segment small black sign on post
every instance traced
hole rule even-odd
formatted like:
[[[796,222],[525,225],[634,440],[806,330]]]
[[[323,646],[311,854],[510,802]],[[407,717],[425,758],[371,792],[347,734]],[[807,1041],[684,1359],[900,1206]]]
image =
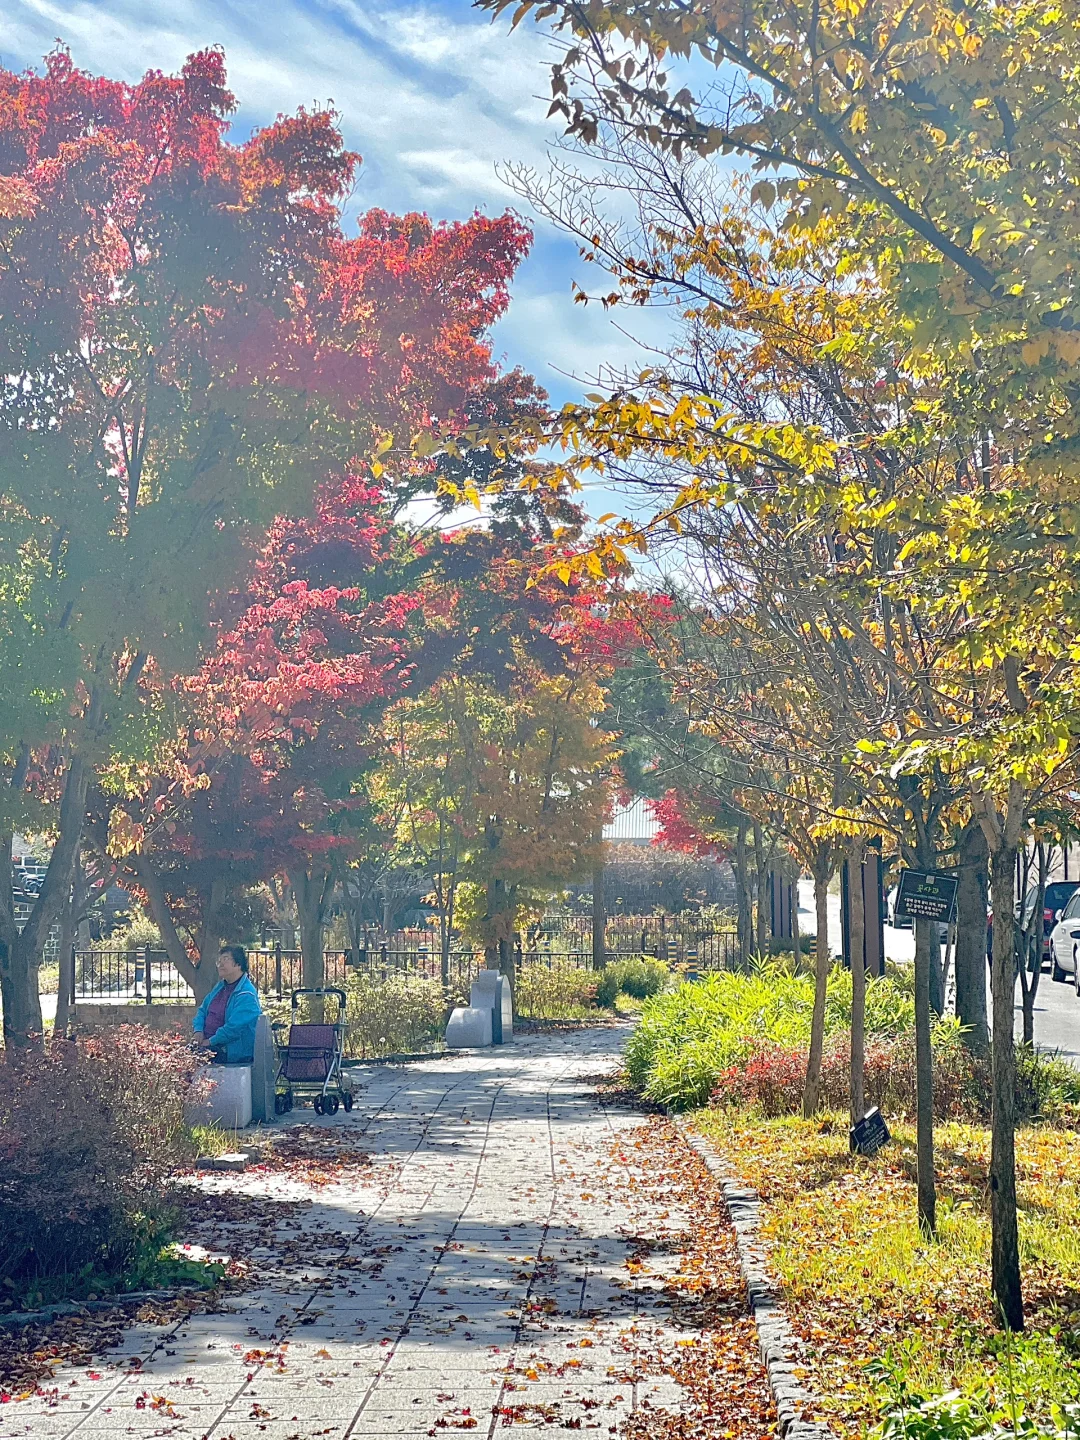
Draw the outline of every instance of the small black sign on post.
[[[952,917],[958,883],[955,876],[934,872],[924,873],[905,869],[900,872],[898,893],[895,905],[895,916],[914,920],[921,919],[949,923]]]
[[[850,1148],[852,1153],[871,1156],[877,1153],[891,1138],[886,1122],[877,1107],[873,1107],[866,1114],[849,1132]]]

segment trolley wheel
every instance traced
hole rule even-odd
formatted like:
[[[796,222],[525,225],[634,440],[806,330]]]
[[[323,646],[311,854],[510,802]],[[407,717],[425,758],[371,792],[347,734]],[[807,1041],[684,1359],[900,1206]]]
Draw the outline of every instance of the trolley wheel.
[[[339,1097],[335,1094],[327,1094],[323,1099],[323,1113],[332,1116],[336,1114],[340,1105]]]
[[[284,1108],[286,1113],[291,1112],[294,1106],[294,1095],[292,1090],[290,1087],[285,1093],[285,1104]]]
[[[313,1108],[315,1112],[321,1116],[324,1112],[324,1097],[321,1095],[316,1095],[313,1101]]]
[[[353,1111],[354,1098],[351,1092],[345,1092],[343,1096],[342,1103],[346,1113]]]
[[[279,1116],[287,1112],[288,1107],[288,1096],[284,1093],[276,1093],[274,1097],[274,1113]]]

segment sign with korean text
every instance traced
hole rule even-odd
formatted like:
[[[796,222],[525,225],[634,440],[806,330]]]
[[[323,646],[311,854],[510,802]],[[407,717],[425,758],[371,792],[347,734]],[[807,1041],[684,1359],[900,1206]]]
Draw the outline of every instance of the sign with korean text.
[[[851,1152],[869,1156],[878,1152],[891,1138],[887,1125],[878,1108],[874,1107],[849,1131]]]
[[[894,912],[900,918],[925,919],[948,923],[952,917],[958,881],[954,876],[937,872],[924,873],[905,869],[900,871],[899,886]]]

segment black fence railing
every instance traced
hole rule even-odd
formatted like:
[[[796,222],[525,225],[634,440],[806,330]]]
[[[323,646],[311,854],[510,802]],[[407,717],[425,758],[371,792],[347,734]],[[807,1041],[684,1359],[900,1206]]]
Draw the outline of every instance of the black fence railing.
[[[436,981],[443,979],[442,955],[439,951],[419,946],[412,948],[394,948],[384,943],[376,943],[354,950],[324,950],[325,984],[342,986],[350,974],[360,974],[385,979],[395,975],[408,975]],[[283,997],[304,985],[301,951],[274,948],[248,950],[250,973],[261,993]],[[451,991],[465,990],[485,963],[482,952],[455,950],[448,955],[447,980]]]
[[[74,981],[71,998],[74,1003],[83,1000],[129,1002],[180,1001],[193,999],[193,991],[172,964],[164,950],[147,947],[139,947],[132,949],[96,949],[75,952]]]
[[[76,952],[71,1000],[143,1003],[193,1000],[193,991],[160,948],[138,947],[125,949],[99,949]],[[482,950],[454,949],[448,957],[445,975],[441,950],[417,942],[403,945],[397,934],[383,941],[371,936],[370,943],[356,950],[329,949],[324,952],[324,984],[343,986],[350,975],[361,974],[385,980],[396,975],[407,975],[445,982],[450,996],[464,996],[473,978],[486,965]],[[653,933],[626,932],[621,945],[607,948],[608,960],[637,955],[653,956],[693,974],[736,967],[739,946],[734,931],[689,934],[656,929]],[[536,965],[548,968],[595,969],[588,936],[570,932],[542,937],[531,935],[519,939],[513,951],[518,968]],[[262,994],[283,998],[304,985],[302,953],[276,946],[248,950],[251,977]]]

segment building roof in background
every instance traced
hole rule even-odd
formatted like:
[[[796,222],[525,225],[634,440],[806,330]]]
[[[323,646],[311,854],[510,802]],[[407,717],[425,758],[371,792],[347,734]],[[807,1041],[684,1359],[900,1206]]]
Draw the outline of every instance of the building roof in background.
[[[610,822],[603,827],[603,840],[616,843],[652,844],[659,830],[659,824],[648,807],[645,797],[635,795],[628,804],[617,807]]]

